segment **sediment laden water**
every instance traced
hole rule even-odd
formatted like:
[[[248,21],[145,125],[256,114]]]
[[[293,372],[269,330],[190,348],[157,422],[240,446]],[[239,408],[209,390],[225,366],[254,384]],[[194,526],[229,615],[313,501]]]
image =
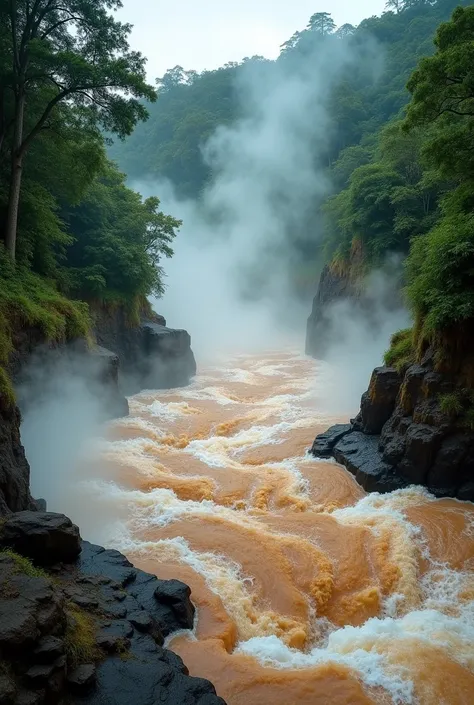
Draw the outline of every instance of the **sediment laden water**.
[[[191,586],[197,613],[195,632],[175,635],[170,646],[183,657],[192,674],[209,678],[230,705],[350,705],[401,703],[465,705],[474,703],[474,505],[450,500],[436,500],[419,487],[384,495],[366,495],[349,473],[334,463],[314,460],[305,454],[316,434],[336,421],[319,410],[320,365],[287,352],[262,356],[240,356],[205,371],[185,390],[140,394],[130,400],[131,416],[109,426],[101,451],[101,469],[107,468],[106,480],[88,485],[116,515],[109,539],[140,567],[163,578],[179,578]]]

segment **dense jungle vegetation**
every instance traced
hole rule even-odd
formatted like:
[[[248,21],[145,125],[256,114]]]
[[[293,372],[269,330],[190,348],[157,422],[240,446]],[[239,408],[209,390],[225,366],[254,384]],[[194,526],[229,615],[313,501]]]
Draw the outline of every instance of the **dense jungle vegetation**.
[[[323,148],[318,144],[314,154],[315,168],[324,168],[332,186],[326,201],[315,203],[313,217],[307,224],[302,258],[314,272],[321,263],[319,227],[324,222],[324,260],[339,272],[356,278],[383,262],[388,253],[395,252],[407,257],[406,275],[407,295],[416,322],[414,339],[419,355],[430,341],[445,350],[445,358],[466,347],[474,314],[474,160],[474,6],[457,0],[390,0],[384,15],[364,20],[358,27],[346,25],[337,29],[329,13],[315,13],[304,30],[293,35],[282,47],[275,69],[284,61],[314,61],[315,52],[327,52],[335,45],[358,50],[358,63],[351,62],[332,89],[327,107],[331,125]],[[243,112],[235,81],[249,62],[265,61],[259,56],[199,74],[176,66],[158,81],[158,101],[150,107],[150,121],[139,126],[127,143],[115,145],[111,152],[130,177],[171,179],[180,196],[197,198],[214,177],[202,156],[202,145],[217,126],[237,121]],[[363,48],[374,41],[383,59],[378,75],[366,62]]]
[[[89,302],[126,306],[132,319],[145,304],[147,295],[162,292],[161,257],[172,255],[171,242],[180,223],[161,211],[158,198],[143,199],[125,185],[125,177],[107,157],[103,132],[123,138],[131,133],[136,123],[148,116],[143,102],[156,100],[156,90],[145,82],[145,58],[128,47],[129,26],[117,22],[111,12],[122,5],[119,0],[42,0],[13,2],[2,0],[0,7],[0,216],[5,247],[0,250],[0,363],[7,362],[12,347],[11,330],[22,325],[40,326],[47,338],[57,340],[90,335]]]
[[[147,84],[144,58],[128,46],[129,26],[118,23],[113,14],[121,0],[42,0],[0,1],[0,213],[4,244],[0,251],[0,362],[6,363],[11,350],[11,330],[18,323],[40,326],[48,337],[60,340],[90,332],[90,304],[125,305],[135,318],[149,294],[163,292],[161,259],[172,255],[171,244],[181,222],[161,211],[158,198],[144,199],[129,188],[116,162],[130,179],[171,179],[180,196],[198,198],[214,175],[203,157],[202,146],[219,125],[231,125],[243,112],[236,84],[247,63],[268,61],[257,56],[201,74],[175,66],[157,81],[157,89]],[[324,256],[332,268],[358,277],[393,251],[407,256],[407,292],[416,323],[414,341],[420,352],[429,341],[458,352],[469,338],[474,316],[474,150],[474,6],[458,0],[390,0],[383,16],[336,28],[329,13],[314,13],[305,29],[294,34],[283,46],[274,67],[290,61],[297,67],[335,46],[355,52],[358,59],[346,67],[331,90],[328,105],[330,127],[323,147],[314,148],[315,167],[324,171],[331,185],[326,201],[316,202],[303,239],[295,243],[314,270],[321,261],[321,238],[315,232],[324,221]],[[367,46],[376,46],[383,60],[376,72],[364,52]]]

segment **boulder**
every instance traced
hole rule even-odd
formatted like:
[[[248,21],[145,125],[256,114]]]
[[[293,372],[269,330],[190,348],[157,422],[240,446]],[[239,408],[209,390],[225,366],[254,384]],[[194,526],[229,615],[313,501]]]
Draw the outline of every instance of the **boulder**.
[[[333,454],[334,447],[342,438],[352,430],[352,424],[339,424],[332,427],[325,432],[317,436],[311,449],[311,454],[317,458],[330,458]]]
[[[25,574],[21,563],[12,555],[7,552],[0,555],[0,650],[5,654],[21,654],[41,644],[41,635],[48,635],[55,631],[60,631],[64,626],[63,597],[54,587],[50,580],[45,577]],[[40,661],[45,660],[40,656]]]
[[[90,350],[90,355],[97,363],[97,367],[96,376],[99,387],[102,392],[102,401],[106,415],[111,418],[117,418],[129,416],[129,406],[128,401],[121,391],[119,377],[119,373],[120,363],[118,355],[111,351],[98,345]]]
[[[81,550],[79,530],[65,515],[45,512],[24,511],[14,514],[7,518],[0,530],[0,545],[9,546],[18,553],[27,556],[40,565],[50,565],[60,562],[71,562],[76,559]]]
[[[94,685],[96,681],[96,668],[94,664],[81,664],[72,670],[68,675],[67,679],[69,686],[76,690],[84,690],[88,689]]]
[[[384,425],[390,418],[394,410],[402,380],[396,369],[388,367],[379,367],[374,370],[370,383],[368,391],[362,396],[360,412],[355,421],[354,426],[356,429],[370,435],[375,435],[380,434]]]
[[[404,486],[403,481],[396,477],[391,466],[384,462],[378,448],[378,438],[359,432],[353,432],[345,435],[336,445],[334,449],[334,458],[354,475],[357,481],[366,491],[383,493],[390,492]]]
[[[164,637],[178,630],[193,628],[195,608],[190,599],[190,587],[177,580],[160,580],[155,576],[139,571],[118,551],[104,549],[86,542],[82,542],[83,549],[78,562],[79,567],[82,575],[93,576],[106,576],[123,588],[128,596],[134,599],[132,603],[127,597],[123,602],[116,603],[120,613],[120,618],[125,618],[127,612],[134,612],[144,610],[148,613]],[[101,611],[113,617],[112,611],[113,604],[101,605]]]
[[[131,325],[122,309],[111,311],[100,309],[95,311],[95,330],[98,343],[120,357],[120,376],[127,394],[133,394],[143,389],[165,389],[187,385],[196,372],[196,365],[191,346],[190,335],[184,330],[178,330],[167,327],[165,319],[157,314],[151,313],[145,317],[136,325]]]

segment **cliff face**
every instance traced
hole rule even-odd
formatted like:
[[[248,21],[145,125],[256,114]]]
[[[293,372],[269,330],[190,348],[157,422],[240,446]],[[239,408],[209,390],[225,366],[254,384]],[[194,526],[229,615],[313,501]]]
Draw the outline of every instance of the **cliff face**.
[[[364,488],[369,491],[387,492],[414,484],[425,486],[438,497],[450,496],[463,500],[474,501],[474,434],[462,418],[454,417],[443,410],[442,398],[456,391],[451,380],[434,369],[432,356],[429,351],[421,363],[409,367],[404,375],[399,375],[395,369],[384,367],[374,370],[368,391],[362,397],[360,413],[349,425],[334,427],[315,439],[311,452],[317,457],[333,457],[353,473]]]
[[[359,300],[357,289],[348,276],[338,274],[332,271],[329,266],[325,266],[322,272],[317,293],[313,301],[312,311],[307,323],[306,346],[306,354],[316,358],[323,358],[328,348],[332,324],[329,315],[331,306],[338,302],[349,300],[355,302]]]
[[[122,381],[127,392],[131,394],[145,388],[152,389],[165,389],[187,385],[196,373],[196,364],[191,347],[191,339],[187,331],[167,328],[165,318],[154,313],[150,318],[143,318],[138,326],[130,326],[127,322],[125,314],[122,310],[108,311],[97,309],[95,313],[95,330],[98,343],[111,350],[119,356]]]
[[[34,507],[29,488],[30,470],[20,438],[20,413],[17,407],[5,403],[0,396],[0,517],[12,512],[24,510]]]
[[[20,438],[21,410],[0,396],[0,577],[0,704],[5,705],[53,705],[66,702],[87,705],[129,705],[136,702],[142,705],[225,705],[210,682],[191,676],[181,659],[163,646],[166,637],[176,631],[193,629],[195,611],[189,587],[177,580],[162,580],[134,568],[122,554],[81,541],[78,528],[65,516],[46,512],[43,500],[32,500],[29,488],[30,470]],[[49,378],[61,375],[61,366],[71,375],[78,374],[91,391],[102,397],[108,417],[128,414],[128,404],[120,390],[119,365],[123,356],[126,365],[140,368],[135,383],[166,386],[185,384],[196,371],[188,333],[168,329],[158,317],[130,330],[117,324],[103,334],[119,354],[97,345],[90,348],[83,341],[57,346],[48,345],[39,331],[23,329],[14,337],[15,352],[10,361],[10,373],[17,386],[20,406],[25,407],[34,396],[45,392]]]
[[[64,515],[41,512],[20,512],[9,517],[0,528],[0,702],[4,705],[46,705],[60,703],[91,705],[130,705],[135,702],[144,705],[179,705],[225,705],[208,681],[191,677],[180,658],[163,647],[164,639],[174,631],[193,628],[195,610],[190,598],[190,588],[176,580],[162,580],[134,568],[128,560],[117,551],[110,551],[81,541],[78,528]]]

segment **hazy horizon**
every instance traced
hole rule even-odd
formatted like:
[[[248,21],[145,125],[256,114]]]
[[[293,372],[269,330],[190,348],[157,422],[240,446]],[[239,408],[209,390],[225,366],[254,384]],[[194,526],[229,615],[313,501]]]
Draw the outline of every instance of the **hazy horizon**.
[[[272,0],[229,0],[225,3],[214,0],[207,0],[203,3],[197,4],[191,0],[182,0],[170,11],[161,0],[123,0],[124,7],[119,13],[120,20],[134,24],[131,42],[133,48],[142,52],[148,59],[147,71],[151,80],[164,74],[167,69],[176,65],[199,71],[218,68],[228,62],[242,60],[245,56],[262,55],[268,58],[274,58],[278,55],[280,45],[292,36],[294,32],[304,29],[311,15],[316,12],[329,11],[338,26],[346,23],[357,24],[366,17],[379,14],[384,10],[385,0],[366,0],[356,4],[351,0],[337,0],[331,4],[325,0],[295,0],[291,3]]]

